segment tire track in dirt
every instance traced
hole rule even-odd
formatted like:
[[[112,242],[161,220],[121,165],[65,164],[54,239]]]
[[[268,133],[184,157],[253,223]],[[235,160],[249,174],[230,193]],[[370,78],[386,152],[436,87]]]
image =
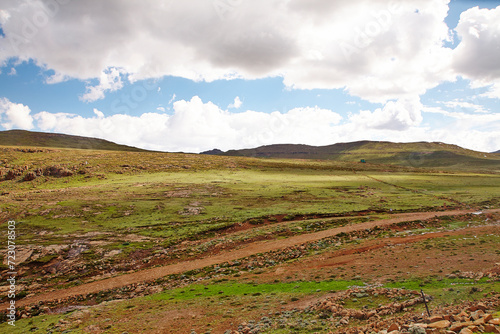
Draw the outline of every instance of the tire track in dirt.
[[[16,307],[21,307],[34,304],[94,293],[124,287],[132,284],[155,280],[171,274],[179,274],[188,271],[243,258],[260,253],[264,253],[319,240],[336,235],[343,232],[347,233],[360,230],[369,229],[379,226],[386,226],[406,221],[423,220],[439,216],[451,216],[472,213],[476,210],[456,210],[452,211],[423,212],[396,214],[392,218],[361,223],[340,227],[308,234],[300,235],[281,240],[275,240],[258,242],[227,252],[206,258],[198,259],[139,271],[84,284],[60,290],[52,291],[29,297],[27,297],[16,302]],[[493,210],[484,210],[483,213],[496,212],[500,212],[500,208]],[[9,305],[6,303],[0,305],[0,309],[4,310]]]

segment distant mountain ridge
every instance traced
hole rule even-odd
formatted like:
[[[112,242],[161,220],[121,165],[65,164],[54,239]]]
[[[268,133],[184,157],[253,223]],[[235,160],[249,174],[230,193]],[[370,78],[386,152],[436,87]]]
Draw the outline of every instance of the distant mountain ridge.
[[[293,159],[311,159],[345,161],[359,162],[362,160],[368,163],[389,164],[418,167],[444,167],[460,165],[474,166],[500,169],[500,157],[487,153],[470,150],[454,145],[437,142],[396,143],[383,141],[358,141],[356,142],[340,143],[324,146],[314,146],[297,144],[280,144],[263,146],[251,149],[231,150],[222,153],[216,149],[202,153],[209,154],[231,156],[241,156],[262,158]]]
[[[265,158],[329,160],[349,162],[362,162],[378,164],[388,164],[413,167],[421,167],[454,168],[472,170],[479,169],[500,172],[500,151],[492,153],[479,152],[462,148],[458,146],[437,142],[396,143],[383,141],[358,141],[322,146],[314,146],[298,144],[279,144],[263,146],[251,149],[231,150],[226,152],[216,149],[200,153],[209,155],[235,156]],[[8,131],[0,131],[0,146],[19,146],[39,148],[57,148],[103,150],[133,152],[153,152],[134,147],[118,144],[101,139],[53,133],[34,132],[21,130],[10,130]]]
[[[105,140],[101,139],[70,135],[53,133],[36,132],[21,130],[10,130],[6,131],[0,131],[0,145],[5,146],[25,146],[29,147],[58,148],[81,149],[103,150],[135,152],[148,152],[145,150],[125,145],[121,145]]]

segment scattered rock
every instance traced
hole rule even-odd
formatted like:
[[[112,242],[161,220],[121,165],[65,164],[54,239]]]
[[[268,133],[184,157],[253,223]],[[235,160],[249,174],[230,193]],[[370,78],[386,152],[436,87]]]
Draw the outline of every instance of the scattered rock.
[[[483,310],[478,310],[476,311],[475,311],[471,313],[471,317],[473,320],[477,320],[479,319],[485,314]]]
[[[399,331],[400,328],[398,324],[394,323],[386,330],[389,332],[395,331]]]
[[[473,330],[472,332],[471,330],[467,328],[463,328],[459,333],[460,334],[473,334]]]
[[[444,329],[445,328],[449,327],[451,324],[451,322],[447,320],[440,320],[442,321],[438,321],[428,324],[428,328]]]
[[[463,328],[473,325],[471,322],[458,322],[460,323],[455,323],[450,326],[450,330],[454,332],[458,332],[459,331]]]
[[[429,323],[433,323],[439,321],[444,320],[444,318],[442,316],[438,315],[434,316],[432,316],[428,319]]]
[[[486,324],[485,326],[484,324],[484,331],[488,333],[496,333],[494,334],[500,333],[500,330],[496,327],[495,326],[490,324]]]

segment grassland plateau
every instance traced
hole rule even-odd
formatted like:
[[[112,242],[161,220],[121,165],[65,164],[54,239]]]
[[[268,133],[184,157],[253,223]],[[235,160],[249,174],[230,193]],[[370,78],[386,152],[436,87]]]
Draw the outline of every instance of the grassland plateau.
[[[0,145],[0,227],[6,232],[7,221],[16,220],[17,319],[13,328],[3,312],[0,332],[11,333],[385,333],[393,331],[400,333],[437,333],[456,330],[497,333],[500,314],[500,172],[498,155],[467,152],[425,149],[426,154],[404,149],[398,152],[366,151],[367,163],[360,162],[363,152],[352,154],[352,159],[294,159],[150,152],[115,148],[108,142],[85,141],[85,147],[66,143],[41,145],[11,140]],[[2,252],[1,309],[5,312],[8,301],[6,253]],[[432,317],[427,316],[420,290],[424,291]],[[447,156],[454,161],[443,166]]]

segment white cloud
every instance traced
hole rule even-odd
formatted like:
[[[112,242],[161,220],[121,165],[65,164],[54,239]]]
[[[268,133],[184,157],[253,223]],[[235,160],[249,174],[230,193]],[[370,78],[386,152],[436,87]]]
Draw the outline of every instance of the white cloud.
[[[472,114],[463,112],[451,111],[447,111],[442,109],[438,107],[424,107],[422,110],[423,112],[439,114],[443,115],[452,119],[457,120],[453,124],[457,131],[460,130],[475,128],[482,129],[489,129],[496,128],[500,129],[500,113],[486,113]]]
[[[145,147],[153,149],[164,146],[163,140],[160,140],[165,133],[165,123],[169,116],[153,113],[145,113],[138,117],[126,115],[118,114],[107,117],[102,117],[98,112],[95,117],[85,118],[78,115],[66,113],[49,113],[44,111],[34,115],[37,125],[42,131],[46,131],[77,135],[107,139],[123,144]]]
[[[458,24],[456,28],[457,34],[461,38],[461,42],[453,52],[452,62],[452,66],[456,73],[465,77],[472,81],[471,88],[488,87],[489,91],[483,95],[492,98],[500,98],[500,62],[497,60],[500,59],[500,24],[500,6],[494,9],[480,9],[477,7],[472,8],[462,13]]]
[[[98,85],[94,86],[86,86],[86,92],[80,99],[85,102],[93,102],[97,100],[102,99],[106,96],[104,93],[108,91],[112,92],[121,89],[123,85],[121,78],[121,71],[115,68],[111,68],[106,70],[101,73]]]
[[[33,128],[33,118],[30,113],[32,112],[29,107],[21,104],[14,103],[5,98],[0,98],[0,121],[1,126],[8,130],[16,128],[20,129],[29,130]]]
[[[442,48],[443,41],[449,39],[449,32],[444,20],[447,14],[449,0],[368,0],[336,1],[333,5],[323,0],[307,1],[297,0],[283,1],[277,0],[227,1],[222,8],[213,1],[197,0],[159,2],[155,0],[59,1],[32,0],[28,2],[7,1],[4,7],[2,27],[6,36],[0,43],[7,50],[3,58],[16,57],[23,60],[34,59],[37,64],[56,73],[47,82],[56,82],[73,78],[84,80],[99,79],[97,86],[89,86],[82,99],[89,102],[99,99],[108,91],[119,89],[122,84],[116,69],[133,81],[148,78],[158,78],[166,75],[177,76],[197,81],[236,78],[256,78],[281,76],[287,86],[304,89],[315,88],[346,88],[350,93],[375,102],[384,102],[391,99],[406,98],[423,93],[443,80],[454,79],[449,67],[451,49]],[[348,44],[357,50],[347,58],[341,48]],[[54,2],[59,5],[51,7],[47,4]]]
[[[282,77],[287,89],[340,88],[363,99],[383,104],[379,109],[360,111],[343,120],[334,111],[317,108],[292,109],[285,113],[274,112],[270,114],[248,110],[235,114],[222,110],[210,102],[204,103],[198,98],[176,101],[176,94],[172,95],[173,115],[158,113],[129,116],[122,110],[115,110],[117,115],[107,116],[96,110],[94,117],[87,118],[66,113],[52,114],[45,112],[34,115],[39,127],[46,130],[104,137],[111,140],[155,149],[197,151],[215,147],[222,148],[248,147],[277,142],[293,142],[324,144],[361,139],[400,140],[438,140],[469,145],[488,150],[492,145],[498,123],[494,115],[478,105],[464,101],[451,101],[443,106],[454,111],[424,108],[417,97],[441,82],[455,80],[458,75],[470,79],[472,88],[487,87],[486,97],[500,98],[500,17],[500,7],[493,10],[474,8],[463,13],[456,30],[461,43],[454,50],[443,47],[443,42],[451,39],[450,32],[444,21],[448,10],[448,0],[353,0],[349,1],[303,0],[205,1],[110,0],[104,1],[31,0],[27,1],[3,0],[0,21],[5,38],[0,38],[0,65],[13,57],[17,63],[31,59],[43,69],[55,71],[45,82],[55,83],[75,78],[87,82],[80,100],[90,102],[104,98],[106,93],[121,89],[126,81],[176,76],[196,81],[239,78]],[[33,126],[29,108],[19,104],[5,109],[5,100],[1,123],[5,128]],[[421,112],[438,112],[450,119],[450,127],[442,130],[424,128]],[[238,96],[228,109],[243,107]],[[470,134],[482,134],[481,139],[472,140]],[[476,119],[464,111],[474,110]]]
[[[174,102],[176,98],[176,94],[174,93],[168,103],[169,105],[173,103]]]
[[[490,113],[473,114],[447,111],[440,108],[422,106],[418,99],[391,101],[384,106],[373,111],[361,111],[344,120],[337,112],[316,107],[295,108],[283,113],[278,111],[267,113],[249,110],[237,113],[232,113],[221,109],[211,102],[204,102],[197,95],[188,101],[182,100],[174,102],[172,115],[161,113],[146,113],[139,116],[119,114],[105,116],[101,111],[94,109],[95,116],[86,118],[75,114],[40,112],[31,117],[29,108],[20,104],[15,104],[5,99],[0,99],[0,116],[7,115],[7,120],[0,124],[7,129],[15,127],[33,129],[33,118],[39,130],[107,139],[122,144],[157,150],[170,151],[199,152],[215,148],[225,150],[241,148],[248,148],[279,143],[322,145],[360,140],[385,140],[399,142],[426,141],[439,141],[487,152],[498,150],[498,138],[500,138],[500,114]],[[441,114],[449,119],[448,125],[441,129],[433,129],[421,124],[422,118],[421,112]]]
[[[9,73],[8,74],[8,75],[13,76],[17,75],[17,72],[15,68],[13,67],[12,67]]]
[[[160,106],[155,109],[162,112],[165,112],[165,108],[161,106]]]
[[[497,151],[499,146],[500,130],[500,113],[475,113],[473,114],[461,111],[448,111],[438,107],[425,107],[421,110],[425,113],[430,113],[439,114],[447,117],[447,125],[441,128],[428,131],[429,137],[437,141],[442,141],[448,143],[452,143],[467,148],[487,152]]]
[[[460,109],[471,110],[474,112],[479,113],[488,113],[488,109],[487,111],[484,106],[475,104],[468,102],[456,99],[456,100],[444,102],[440,102],[442,103],[447,107],[456,109]]]
[[[495,99],[500,99],[500,77],[499,79],[493,80],[486,80],[480,79],[472,80],[471,85],[470,83],[471,88],[487,88],[486,92],[482,94],[480,94],[481,97],[485,97]]]
[[[239,109],[242,105],[243,103],[238,96],[234,99],[234,102],[229,105],[228,108],[229,109]]]
[[[44,131],[52,131],[70,134],[103,138],[124,144],[159,150],[197,152],[217,147],[226,150],[234,148],[251,147],[280,142],[287,143],[332,144],[332,127],[341,121],[342,117],[334,112],[316,107],[312,108],[297,108],[284,113],[277,112],[267,113],[252,111],[246,111],[234,114],[221,109],[211,102],[204,103],[196,96],[189,101],[181,100],[174,103],[174,115],[149,113],[139,116],[133,116],[118,114],[106,117],[98,110],[94,110],[95,117],[85,118],[75,114],[41,112],[34,116],[40,129]]]
[[[301,19],[302,30],[301,41],[304,50],[314,50],[322,55],[321,59],[303,57],[296,60],[297,66],[286,72],[285,83],[298,88],[345,88],[351,93],[373,102],[385,102],[390,99],[407,98],[425,93],[426,90],[437,85],[441,80],[454,79],[448,67],[448,62],[450,50],[442,47],[443,41],[449,40],[449,31],[444,21],[448,11],[447,1],[351,1],[333,5],[325,5],[320,1],[314,1],[309,5],[304,5],[300,0],[291,2],[310,7],[310,11],[305,13]],[[346,53],[346,48],[352,51]]]
[[[99,118],[104,118],[104,113],[95,108],[94,107],[93,111],[95,115]]]
[[[378,108],[374,111],[362,110],[359,114],[353,115],[349,118],[352,122],[362,128],[368,128],[384,130],[385,129],[389,130],[404,131],[412,127],[417,126],[422,122],[422,118],[421,111],[423,107],[418,98],[390,101],[382,108]]]

